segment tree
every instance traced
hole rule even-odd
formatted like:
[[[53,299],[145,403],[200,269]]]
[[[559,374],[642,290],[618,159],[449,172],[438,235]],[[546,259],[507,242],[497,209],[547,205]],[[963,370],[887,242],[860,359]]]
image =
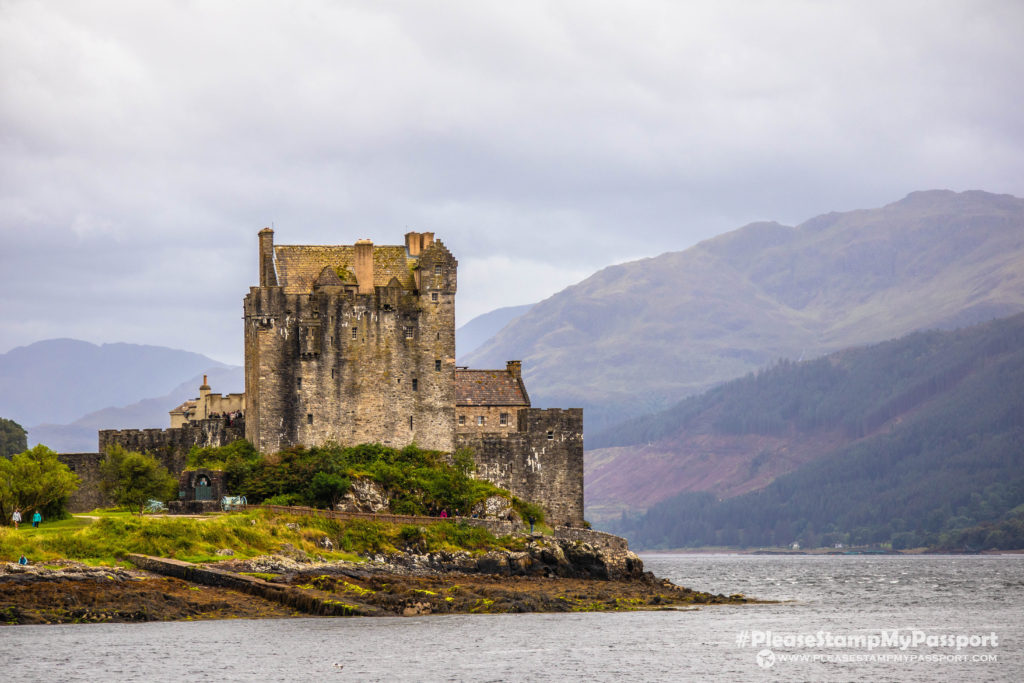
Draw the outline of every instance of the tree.
[[[153,499],[165,501],[173,497],[177,488],[177,481],[152,456],[137,452],[130,452],[119,446],[113,446],[107,453],[100,467],[102,478],[101,489],[119,504],[142,515],[149,500]]]
[[[334,509],[340,499],[351,487],[351,480],[339,474],[333,474],[321,471],[316,473],[311,480],[309,492],[317,507],[325,507],[329,509]]]
[[[27,433],[25,429],[15,421],[4,418],[0,418],[0,456],[7,458],[15,454],[23,452],[27,450]]]
[[[0,519],[7,524],[15,507],[25,512],[32,510],[47,511],[47,517],[58,517],[64,513],[64,506],[68,497],[78,489],[79,479],[67,466],[59,462],[56,453],[41,444],[31,449],[14,455],[9,459],[0,457]]]

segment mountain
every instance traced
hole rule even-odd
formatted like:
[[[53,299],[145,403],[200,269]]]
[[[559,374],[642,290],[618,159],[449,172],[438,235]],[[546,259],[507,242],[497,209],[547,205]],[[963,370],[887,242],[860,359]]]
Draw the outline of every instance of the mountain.
[[[27,428],[30,447],[40,443],[58,452],[91,452],[97,448],[98,431],[104,429],[149,428],[167,428],[169,424],[169,411],[183,402],[198,396],[198,389],[205,374],[213,391],[220,394],[244,392],[244,369],[240,367],[222,366],[194,376],[176,387],[165,396],[144,399],[126,406],[105,408],[89,413],[66,425],[45,423]]]
[[[1019,524],[1006,516],[1019,513],[1024,502],[1024,313],[956,331],[917,332],[898,340],[847,350],[801,363],[786,361],[683,401],[660,414],[630,421],[599,438],[608,446],[588,454],[587,501],[599,508],[646,508],[644,515],[629,514],[606,520],[604,527],[627,534],[638,547],[677,547],[697,545],[758,545],[856,543],[892,543],[898,546],[947,545],[942,536],[975,525]]]
[[[186,380],[211,369],[230,367],[199,354],[162,347],[119,343],[97,345],[73,339],[52,339],[13,349],[0,356],[0,415],[26,425],[44,423],[67,423],[103,406],[124,405],[149,397],[165,395]]]
[[[981,192],[916,192],[882,208],[821,215],[793,228],[775,223],[755,223],[678,252],[610,267],[534,306],[464,360],[475,367],[498,367],[508,359],[521,359],[534,404],[584,406],[589,436],[626,418],[653,412],[780,358],[809,358],[854,345],[882,341],[919,329],[957,327],[1024,311],[1024,199]]]
[[[460,358],[474,351],[494,336],[512,321],[522,316],[532,308],[534,304],[499,308],[478,316],[456,329],[456,344],[457,354]],[[515,360],[510,358],[505,360]]]

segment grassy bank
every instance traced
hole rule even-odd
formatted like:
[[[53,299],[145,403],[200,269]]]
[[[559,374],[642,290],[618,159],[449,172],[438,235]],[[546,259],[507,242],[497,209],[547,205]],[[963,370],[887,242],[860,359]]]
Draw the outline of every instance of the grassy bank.
[[[314,517],[302,517],[259,510],[254,511],[214,515],[204,518],[162,517],[139,517],[116,511],[99,511],[43,525],[37,529],[24,525],[18,530],[8,527],[0,528],[0,561],[15,562],[23,554],[34,564],[65,558],[96,565],[119,564],[127,553],[137,553],[197,562],[206,562],[224,559],[216,551],[229,548],[237,559],[277,553],[319,556],[328,561],[359,561],[361,556],[413,547],[420,551],[460,550],[483,551],[494,548],[514,548],[520,541],[510,538],[498,539],[484,529],[451,523],[437,523],[422,527],[363,520],[344,521]],[[326,551],[322,541],[326,537],[334,548]]]

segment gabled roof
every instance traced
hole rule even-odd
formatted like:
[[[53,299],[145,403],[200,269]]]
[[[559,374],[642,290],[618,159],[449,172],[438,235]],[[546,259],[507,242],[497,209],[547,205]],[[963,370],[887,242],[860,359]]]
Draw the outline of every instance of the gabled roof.
[[[529,398],[521,379],[506,370],[479,370],[457,369],[455,373],[456,406],[530,406]]]
[[[304,294],[310,292],[325,267],[330,267],[345,284],[355,284],[355,247],[351,245],[323,246],[315,245],[276,245],[274,249],[278,282],[288,294]],[[419,258],[408,256],[405,246],[375,245],[373,249],[374,273],[374,286],[386,286],[395,277],[405,289],[412,290],[415,286],[412,270]]]

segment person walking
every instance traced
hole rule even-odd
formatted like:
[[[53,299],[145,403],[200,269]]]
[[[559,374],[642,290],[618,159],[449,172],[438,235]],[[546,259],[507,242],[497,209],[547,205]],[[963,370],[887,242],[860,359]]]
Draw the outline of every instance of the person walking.
[[[38,528],[40,523],[42,519],[41,514],[37,509],[32,518],[32,524],[33,528]]]
[[[22,520],[22,517],[19,509],[15,508],[12,515],[12,519],[15,529],[18,529],[19,525]]]

